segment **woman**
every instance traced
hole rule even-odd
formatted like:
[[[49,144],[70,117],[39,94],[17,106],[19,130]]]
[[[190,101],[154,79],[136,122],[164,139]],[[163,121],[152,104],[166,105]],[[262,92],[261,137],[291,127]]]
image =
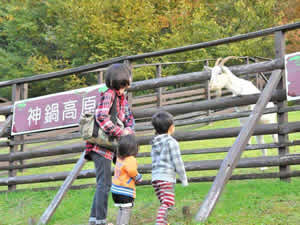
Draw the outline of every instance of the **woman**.
[[[131,72],[127,65],[123,64],[113,64],[107,69],[105,76],[105,82],[108,89],[107,91],[101,94],[100,102],[96,109],[95,114],[96,121],[105,132],[111,136],[118,138],[123,135],[127,135],[133,133],[134,123],[134,119],[128,103],[124,93],[126,89],[130,86],[131,80]],[[94,161],[96,176],[96,182],[97,184],[90,215],[89,222],[90,225],[106,225],[107,223],[106,219],[107,215],[108,196],[111,186],[111,161],[114,157],[114,151],[102,147],[98,145],[87,142],[85,151],[86,153],[86,159]],[[113,122],[110,115],[115,97],[116,99],[117,117],[123,124],[124,128],[119,124]]]

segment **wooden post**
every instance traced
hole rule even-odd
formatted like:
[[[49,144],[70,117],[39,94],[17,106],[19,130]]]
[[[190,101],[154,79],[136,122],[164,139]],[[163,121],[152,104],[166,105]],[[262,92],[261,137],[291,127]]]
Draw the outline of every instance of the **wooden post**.
[[[38,225],[42,225],[47,224],[51,217],[54,213],[56,209],[59,205],[66,193],[69,189],[76,178],[80,172],[84,165],[86,161],[84,157],[85,153],[86,152],[83,152],[80,157],[73,169],[67,177],[62,185],[54,198],[39,220]]]
[[[161,87],[156,89],[157,95],[157,106],[159,107],[163,105],[163,98],[162,93],[162,89]],[[156,66],[156,78],[161,78],[161,74],[162,68],[161,64],[157,65]]]
[[[205,83],[205,91],[206,99],[209,100],[211,99],[209,84],[210,79],[209,81],[208,79]],[[205,65],[208,66],[209,66],[209,61],[207,60],[205,60]],[[209,110],[207,110],[207,115],[208,117],[211,113],[211,111]]]
[[[259,77],[259,73],[256,73],[255,76],[256,84],[256,86],[261,92],[262,90],[259,79],[261,79]],[[247,64],[249,64],[250,60],[249,61],[249,56],[247,56]]]
[[[28,84],[26,83],[20,85],[20,99],[27,99],[28,97]],[[25,144],[21,144],[20,147],[20,152],[24,152]],[[20,135],[19,138],[20,141],[24,141],[25,136],[24,135]],[[24,161],[22,160],[19,161],[20,165],[24,165]],[[20,172],[23,172],[23,169],[19,169]]]
[[[234,169],[236,166],[250,138],[253,133],[255,127],[260,118],[263,113],[265,107],[271,98],[273,90],[277,87],[280,79],[281,70],[275,70],[272,74],[270,79],[266,87],[263,91],[258,100],[249,118],[246,123],[242,128],[237,138],[222,163],[218,173],[206,198],[202,204],[200,209],[197,214],[195,218],[198,221],[204,222],[208,217],[214,208],[226,184],[230,178]]]
[[[128,92],[127,95],[127,100],[129,105],[132,111],[133,100],[133,96],[132,92]],[[125,60],[124,63],[125,65],[126,63],[129,67],[132,74],[132,67],[133,69],[131,62],[129,60]],[[132,75],[132,83],[133,81],[133,73]]]
[[[280,58],[284,57],[285,53],[285,38],[284,33],[283,31],[279,31],[275,33],[275,54],[276,58]],[[276,103],[278,110],[277,116],[278,124],[279,126],[284,123],[288,122],[288,112],[280,113],[278,112],[287,105],[287,101],[285,99],[284,101],[280,101]],[[284,71],[283,69],[281,74],[282,78],[279,83],[277,88],[281,90],[286,90],[286,76]],[[288,145],[283,147],[279,147],[278,150],[279,155],[282,156],[289,154],[289,149]],[[278,134],[278,139],[279,143],[289,142],[288,141],[289,139],[287,134]],[[290,170],[290,166],[279,166],[279,171],[283,173],[284,172],[289,172]],[[280,180],[284,180],[285,181],[290,182],[290,178],[282,178],[281,176]]]
[[[248,55],[245,59],[247,65],[251,64],[250,63],[250,61]],[[248,80],[250,79],[250,75],[249,77],[250,74],[247,74],[246,77],[247,81]]]
[[[98,80],[98,84],[100,84],[104,83],[104,76],[103,71],[100,71],[98,75],[98,79],[96,80]]]
[[[13,105],[14,103],[14,102],[19,100],[21,95],[20,93],[21,91],[21,86],[16,84],[15,83],[12,87],[12,96],[11,101]],[[18,145],[10,145],[10,154],[12,154],[18,151]],[[11,170],[8,170],[8,176],[10,177],[14,177],[17,175],[17,171],[13,169],[9,169]],[[20,139],[20,137],[16,136],[12,136],[10,139],[10,141],[19,141]],[[11,191],[16,190],[16,185],[8,185],[8,190]],[[16,161],[9,161],[9,166],[14,166],[16,165]]]

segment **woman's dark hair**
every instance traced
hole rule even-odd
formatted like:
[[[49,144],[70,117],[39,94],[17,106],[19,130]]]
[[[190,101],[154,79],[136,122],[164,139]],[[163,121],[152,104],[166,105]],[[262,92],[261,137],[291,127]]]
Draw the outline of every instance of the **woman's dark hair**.
[[[135,135],[128,135],[124,136],[121,136],[120,141],[119,139],[118,157],[123,158],[127,157],[128,156],[136,156],[136,155],[138,152],[138,146],[135,137]]]
[[[109,66],[105,74],[105,82],[107,87],[110,88],[118,90],[127,86],[128,85],[130,85],[131,79],[131,72],[129,67],[125,64],[113,64]]]
[[[152,124],[155,129],[157,134],[162,134],[167,133],[170,127],[174,123],[172,114],[168,113],[170,112],[163,111],[162,111],[155,113],[152,117]]]

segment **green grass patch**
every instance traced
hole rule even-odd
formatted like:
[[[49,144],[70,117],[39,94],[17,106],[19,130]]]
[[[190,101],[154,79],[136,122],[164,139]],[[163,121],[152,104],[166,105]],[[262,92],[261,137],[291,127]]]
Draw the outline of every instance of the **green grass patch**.
[[[267,180],[230,181],[227,185],[214,211],[205,224],[230,225],[253,225],[259,224],[274,225],[299,224],[300,218],[300,213],[299,209],[300,201],[300,194],[299,190],[300,182],[300,178],[293,178],[291,183],[282,182],[277,179]],[[21,225],[28,224],[28,219],[33,218],[38,219],[43,213],[55,195],[57,191],[42,191],[36,192],[27,191],[21,192],[0,194],[0,225]],[[175,208],[169,211],[169,222],[172,224],[190,225],[199,224],[194,219],[196,213],[209,190],[211,183],[192,183],[187,187],[183,187],[179,184],[176,185],[176,204]],[[91,204],[94,192],[94,188],[80,190],[70,190],[65,197],[50,221],[49,225],[66,225],[87,224]],[[156,212],[159,206],[158,201],[151,186],[137,186],[137,197],[133,211],[130,224],[135,225],[146,225],[155,223]],[[117,211],[110,196],[109,203],[109,221],[115,222]],[[188,206],[191,212],[190,216],[185,217],[182,212],[183,206]]]

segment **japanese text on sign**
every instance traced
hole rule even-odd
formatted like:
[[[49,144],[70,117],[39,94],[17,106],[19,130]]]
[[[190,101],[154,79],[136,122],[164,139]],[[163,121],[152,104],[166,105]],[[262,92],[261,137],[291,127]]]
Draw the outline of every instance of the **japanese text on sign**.
[[[81,113],[94,112],[100,97],[100,93],[106,91],[107,87],[103,84],[89,87],[60,93],[15,102],[14,107],[12,130],[12,135],[22,134],[35,132],[68,127],[77,126]]]

